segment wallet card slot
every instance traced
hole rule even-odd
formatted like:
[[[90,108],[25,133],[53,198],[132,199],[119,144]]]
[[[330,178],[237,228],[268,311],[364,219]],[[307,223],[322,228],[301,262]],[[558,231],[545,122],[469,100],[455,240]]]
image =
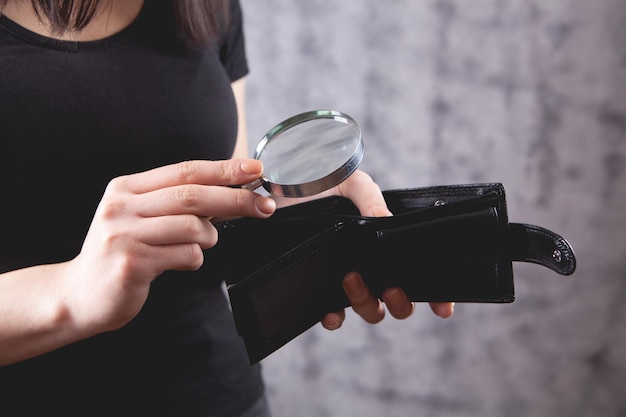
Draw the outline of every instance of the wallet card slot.
[[[395,214],[399,214],[425,208],[434,207],[458,203],[463,203],[480,199],[490,196],[503,201],[505,197],[504,187],[498,183],[491,184],[466,184],[450,186],[437,186],[425,188],[418,188],[391,190],[384,191],[383,194],[391,211]]]
[[[364,278],[377,296],[392,285],[403,289],[412,301],[449,301],[512,302],[514,298],[512,268],[503,245],[506,231],[502,227],[498,211],[494,206],[473,211],[450,215],[391,228],[383,228],[375,231],[377,241],[376,250],[366,258],[379,261],[369,261],[364,268]]]

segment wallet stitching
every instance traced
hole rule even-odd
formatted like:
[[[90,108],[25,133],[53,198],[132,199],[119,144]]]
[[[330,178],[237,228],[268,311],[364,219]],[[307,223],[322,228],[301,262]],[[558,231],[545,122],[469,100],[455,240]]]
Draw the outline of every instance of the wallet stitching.
[[[302,256],[302,252],[321,241],[326,240],[331,236],[343,229],[343,222],[337,224],[330,229],[312,238],[307,242],[303,244],[284,255],[277,261],[267,268],[264,268],[248,278],[243,280],[235,285],[234,287],[254,289],[259,287],[272,280],[284,272],[290,269],[295,265],[319,253],[324,248],[318,248],[310,252],[306,252]],[[269,275],[260,279],[259,277],[269,270],[280,267]],[[282,266],[280,264],[287,264]]]

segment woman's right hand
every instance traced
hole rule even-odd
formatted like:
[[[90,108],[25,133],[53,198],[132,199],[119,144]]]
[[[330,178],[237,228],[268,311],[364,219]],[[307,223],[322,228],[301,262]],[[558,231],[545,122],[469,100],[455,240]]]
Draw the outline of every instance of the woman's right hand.
[[[146,300],[151,282],[165,270],[195,270],[203,264],[203,249],[209,249],[217,243],[217,231],[210,220],[214,217],[269,217],[277,207],[272,199],[244,189],[233,188],[228,186],[251,182],[260,177],[263,168],[259,161],[248,159],[236,159],[221,161],[191,161],[158,168],[145,172],[117,178],[110,182],[98,207],[79,255],[67,264],[66,284],[67,306],[75,324],[84,329],[89,328],[95,333],[116,329],[126,324],[139,312]]]

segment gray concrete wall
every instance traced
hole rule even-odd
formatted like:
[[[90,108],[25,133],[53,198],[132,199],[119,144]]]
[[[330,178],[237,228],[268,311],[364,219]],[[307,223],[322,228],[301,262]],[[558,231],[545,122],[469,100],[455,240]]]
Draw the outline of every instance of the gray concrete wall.
[[[418,305],[415,315],[404,322],[388,319],[375,326],[367,325],[350,312],[343,329],[331,333],[317,326],[263,361],[271,404],[276,417],[371,416],[626,416],[626,2],[622,0],[460,0],[320,1],[243,0],[250,66],[248,105],[250,141],[259,140],[272,125],[298,112],[320,108],[335,108],[353,116],[363,127],[367,149],[363,166],[384,189],[456,183],[503,182],[507,190],[510,221],[539,224],[565,235],[575,247],[580,265],[574,276],[566,279],[535,265],[514,264],[517,302],[506,305],[458,304],[454,318],[444,321],[433,316],[426,305]]]

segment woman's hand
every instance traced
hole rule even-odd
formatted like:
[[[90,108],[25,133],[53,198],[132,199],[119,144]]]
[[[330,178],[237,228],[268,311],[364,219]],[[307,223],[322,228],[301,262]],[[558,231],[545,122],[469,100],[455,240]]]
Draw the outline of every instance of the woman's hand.
[[[227,186],[252,182],[261,175],[262,167],[260,161],[238,159],[225,161],[199,161],[185,162],[115,179],[110,182],[97,209],[80,254],[69,263],[68,286],[68,306],[74,320],[84,326],[91,326],[102,331],[119,328],[132,319],[145,303],[151,282],[165,270],[195,270],[203,264],[203,249],[214,247],[218,238],[217,232],[211,221],[212,217],[233,217],[242,216],[263,218],[272,215],[276,206],[273,200],[250,191]]]
[[[345,291],[354,311],[369,323],[378,323],[385,317],[385,307],[394,318],[401,319],[409,318],[414,310],[414,305],[408,298],[402,289],[394,287],[386,289],[382,295],[384,304],[371,293],[358,273],[353,272],[344,277],[343,284]],[[361,171],[355,171],[348,179],[338,186],[317,197],[333,195],[338,195],[349,198],[357,207],[363,216],[379,217],[392,215],[387,206],[378,185],[365,173]],[[339,329],[345,319],[345,310],[327,314],[322,321],[322,325],[329,330]],[[449,318],[453,312],[454,303],[430,303],[432,311],[437,315],[443,318]]]

